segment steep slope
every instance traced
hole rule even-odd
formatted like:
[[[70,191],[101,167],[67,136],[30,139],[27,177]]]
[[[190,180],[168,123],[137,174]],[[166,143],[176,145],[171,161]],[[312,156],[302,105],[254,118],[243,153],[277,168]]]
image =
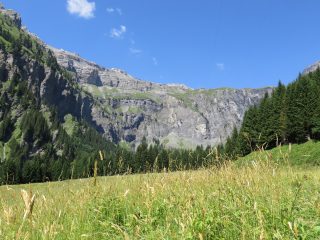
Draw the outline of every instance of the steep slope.
[[[273,88],[255,89],[212,89],[208,90],[202,89],[194,90],[185,86],[173,84],[169,85],[143,81],[137,79],[118,69],[108,69],[101,67],[96,64],[83,59],[77,55],[66,51],[48,47],[53,51],[59,64],[69,70],[81,85],[84,91],[93,95],[104,107],[104,111],[93,109],[92,118],[103,130],[106,136],[116,142],[123,140],[132,143],[139,143],[145,135],[149,143],[154,139],[159,139],[163,144],[173,147],[191,147],[197,145],[215,145],[225,141],[234,126],[238,127],[247,108],[259,102],[266,92],[271,92]]]
[[[91,96],[82,92],[77,82],[75,82],[67,71],[59,66],[51,51],[47,50],[43,45],[21,28],[21,22],[18,15],[11,11],[6,10],[0,7],[0,185],[4,183],[22,183],[26,182],[54,180],[88,176],[91,172],[91,163],[100,149],[110,152],[115,146],[101,137],[90,125],[94,126],[90,113],[93,106],[98,105]]]
[[[262,161],[273,161],[279,163],[279,165],[290,164],[290,165],[311,166],[320,166],[320,142],[313,141],[309,141],[302,144],[296,144],[279,146],[275,148],[269,150],[259,151],[255,151],[244,157],[239,158],[237,163],[241,165],[244,164],[251,164],[254,162],[256,163]]]

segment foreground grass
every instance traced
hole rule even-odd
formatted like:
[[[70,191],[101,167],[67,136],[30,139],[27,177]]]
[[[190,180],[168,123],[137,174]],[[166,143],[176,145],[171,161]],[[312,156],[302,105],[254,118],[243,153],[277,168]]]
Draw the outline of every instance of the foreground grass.
[[[304,170],[287,167],[278,168],[273,164],[255,164],[241,168],[230,165],[223,168],[198,171],[107,177],[98,179],[98,186],[94,188],[91,179],[19,186],[0,186],[0,239],[186,239],[320,239],[320,168]],[[23,209],[24,205],[19,194],[22,188],[33,191],[36,195],[36,200],[32,217],[22,225]]]

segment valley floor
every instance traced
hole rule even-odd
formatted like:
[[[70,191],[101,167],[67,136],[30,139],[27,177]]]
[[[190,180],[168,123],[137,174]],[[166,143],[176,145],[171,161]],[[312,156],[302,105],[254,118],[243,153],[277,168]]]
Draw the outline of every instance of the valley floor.
[[[245,167],[226,166],[221,169],[211,169],[196,171],[125,176],[104,177],[98,178],[98,184],[94,188],[92,179],[76,180],[61,182],[0,187],[0,239],[162,239],[320,239],[320,168],[305,169],[286,167],[278,167],[274,164],[268,163],[255,163]],[[24,204],[20,195],[20,189],[30,190],[37,195],[31,218],[22,223]]]

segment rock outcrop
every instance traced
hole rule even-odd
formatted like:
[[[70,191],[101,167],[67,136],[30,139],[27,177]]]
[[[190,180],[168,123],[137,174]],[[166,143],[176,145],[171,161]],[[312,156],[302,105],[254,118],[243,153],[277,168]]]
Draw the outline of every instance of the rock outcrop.
[[[83,94],[72,86],[65,77],[58,72],[53,70],[49,67],[43,65],[36,61],[25,56],[17,56],[3,52],[0,48],[0,54],[1,72],[5,73],[7,79],[12,79],[16,73],[28,82],[28,87],[36,97],[36,104],[42,105],[44,107],[53,106],[59,110],[58,112],[61,119],[67,114],[71,114],[79,119],[83,119],[90,123],[94,124],[91,115],[91,111],[93,103],[92,98]],[[21,105],[17,105],[13,104],[17,108],[17,112],[22,112],[26,109],[21,108]],[[15,101],[13,98],[11,101]]]
[[[320,61],[317,62],[311,65],[304,70],[302,74],[305,75],[311,72],[313,72],[320,68]]]

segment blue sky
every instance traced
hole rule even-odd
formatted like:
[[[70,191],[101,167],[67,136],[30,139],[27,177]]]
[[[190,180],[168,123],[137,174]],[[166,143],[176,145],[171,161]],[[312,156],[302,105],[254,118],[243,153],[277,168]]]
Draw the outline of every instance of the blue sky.
[[[295,79],[299,72],[309,65],[320,60],[320,45],[319,18],[320,0],[198,0],[62,0],[24,0],[2,0],[5,7],[14,9],[22,15],[24,25],[50,45],[77,53],[87,59],[109,68],[114,67],[119,68],[140,79],[164,83],[183,83],[194,88],[216,88],[221,87],[250,88],[276,85],[279,80],[287,83]]]

